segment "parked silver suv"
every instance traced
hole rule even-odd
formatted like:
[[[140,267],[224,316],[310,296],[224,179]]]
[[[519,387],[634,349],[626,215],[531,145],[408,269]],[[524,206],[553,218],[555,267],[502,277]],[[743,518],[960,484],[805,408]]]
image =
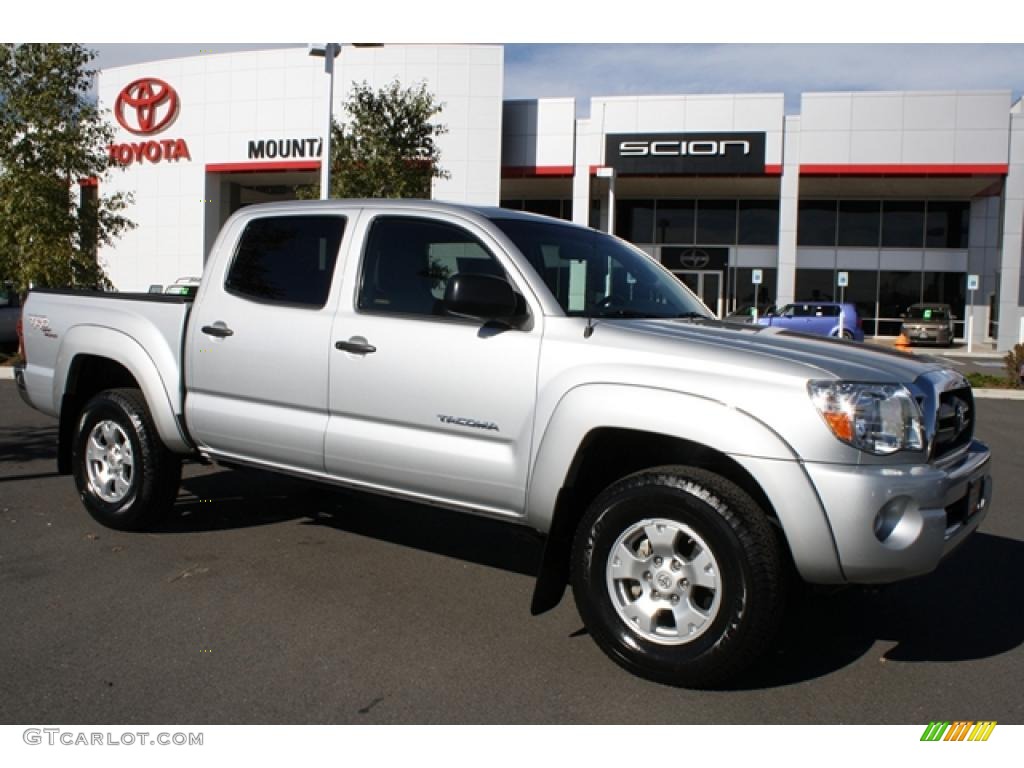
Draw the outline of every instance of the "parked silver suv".
[[[911,344],[931,344],[945,346],[952,346],[955,336],[954,323],[955,317],[949,304],[939,303],[919,303],[911,305],[903,315],[903,321],[900,332]]]

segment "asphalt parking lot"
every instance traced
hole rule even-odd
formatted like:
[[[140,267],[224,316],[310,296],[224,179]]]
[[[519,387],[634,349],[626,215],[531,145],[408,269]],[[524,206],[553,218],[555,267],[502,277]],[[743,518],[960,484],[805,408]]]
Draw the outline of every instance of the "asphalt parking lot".
[[[779,645],[750,677],[730,691],[698,692],[673,689],[634,678],[606,659],[588,637],[568,596],[554,612],[531,618],[528,608],[541,543],[527,531],[502,524],[305,484],[264,474],[188,465],[174,517],[158,532],[128,535],[93,523],[77,500],[72,479],[55,475],[55,423],[21,403],[10,380],[0,385],[0,723],[859,723],[924,724],[940,718],[1024,723],[1024,613],[1019,565],[1024,561],[1024,449],[1024,401],[979,400],[979,436],[994,448],[995,502],[979,533],[934,574],[880,590],[809,596],[794,609]]]

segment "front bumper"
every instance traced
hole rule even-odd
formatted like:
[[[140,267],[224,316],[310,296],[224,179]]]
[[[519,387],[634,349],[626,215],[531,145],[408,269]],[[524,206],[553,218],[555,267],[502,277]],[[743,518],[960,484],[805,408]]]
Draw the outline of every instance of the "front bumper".
[[[953,338],[951,332],[946,327],[923,326],[925,327],[904,326],[901,330],[901,334],[907,338],[911,344],[925,344],[948,345],[952,343]]]
[[[974,440],[962,455],[949,465],[851,466],[808,463],[805,468],[816,488],[829,520],[844,577],[850,583],[887,583],[930,572],[974,531],[984,518],[991,503],[992,491],[990,451],[983,443]]]

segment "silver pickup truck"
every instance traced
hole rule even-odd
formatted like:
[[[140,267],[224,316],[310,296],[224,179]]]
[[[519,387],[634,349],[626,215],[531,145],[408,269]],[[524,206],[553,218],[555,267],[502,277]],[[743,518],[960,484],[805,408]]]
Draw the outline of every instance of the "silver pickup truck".
[[[196,297],[33,291],[24,308],[26,362],[15,375],[27,403],[59,419],[59,470],[73,475],[84,505],[97,521],[118,529],[144,529],[173,507],[184,457],[257,467],[520,523],[548,537],[532,605],[535,614],[558,603],[568,582],[590,635],[613,660],[639,675],[677,685],[711,687],[737,676],[770,646],[793,574],[811,584],[884,583],[930,572],[979,525],[991,502],[990,451],[974,438],[975,404],[966,379],[941,365],[848,342],[717,320],[670,272],[624,241],[564,222],[505,210],[412,201],[327,201],[249,206],[228,220],[214,245]]]

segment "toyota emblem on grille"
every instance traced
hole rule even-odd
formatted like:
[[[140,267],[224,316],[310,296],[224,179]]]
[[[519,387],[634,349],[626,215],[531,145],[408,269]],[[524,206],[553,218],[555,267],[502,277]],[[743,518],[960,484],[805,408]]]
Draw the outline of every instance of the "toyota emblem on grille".
[[[957,429],[957,435],[961,434],[969,423],[968,414],[968,406],[963,400],[957,399],[955,407],[955,414]]]

